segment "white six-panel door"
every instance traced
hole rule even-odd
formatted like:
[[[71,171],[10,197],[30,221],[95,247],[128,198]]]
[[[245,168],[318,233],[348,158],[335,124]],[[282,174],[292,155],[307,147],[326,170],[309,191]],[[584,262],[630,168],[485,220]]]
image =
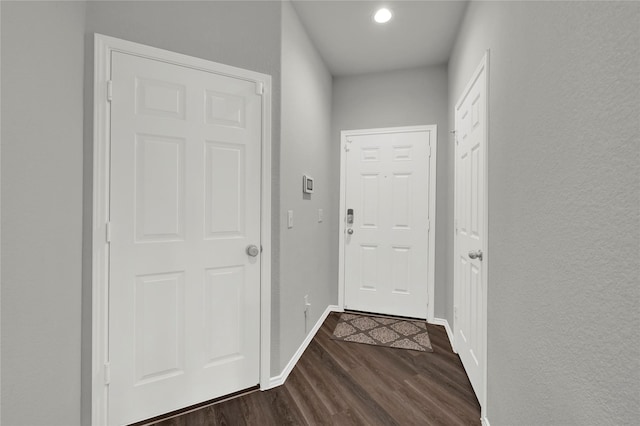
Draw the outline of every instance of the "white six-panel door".
[[[486,63],[484,60],[470,82],[455,110],[455,194],[454,313],[454,331],[456,348],[479,401],[483,405],[485,388],[486,348],[486,285],[484,268],[486,263],[486,201],[485,170],[487,111]]]
[[[112,55],[111,149],[111,222],[109,318],[109,357],[111,376],[109,387],[109,424],[131,423],[256,385],[259,381],[260,341],[260,254],[254,257],[245,252],[248,245],[260,246],[261,102],[255,83],[114,51]]]
[[[353,210],[353,223],[344,222],[344,307],[353,310],[420,318],[427,318],[429,299],[429,239],[431,218],[430,207],[431,151],[435,143],[433,130],[423,129],[371,132],[360,134],[347,134],[345,144],[346,171],[344,217],[349,209]]]

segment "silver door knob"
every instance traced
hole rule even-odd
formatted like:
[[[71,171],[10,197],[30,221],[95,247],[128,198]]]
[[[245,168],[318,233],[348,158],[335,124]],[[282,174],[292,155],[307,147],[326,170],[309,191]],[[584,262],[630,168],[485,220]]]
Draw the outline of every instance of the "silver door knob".
[[[247,245],[246,252],[247,254],[252,257],[256,257],[260,252],[260,250],[257,246],[253,245],[249,245],[248,247]]]
[[[352,228],[348,228],[350,229],[347,229],[347,233],[350,235],[351,235],[355,232],[354,231]]]
[[[481,250],[476,250],[478,251],[470,251],[468,254],[468,255],[470,259],[474,259],[478,258],[481,262],[483,258],[483,254]]]

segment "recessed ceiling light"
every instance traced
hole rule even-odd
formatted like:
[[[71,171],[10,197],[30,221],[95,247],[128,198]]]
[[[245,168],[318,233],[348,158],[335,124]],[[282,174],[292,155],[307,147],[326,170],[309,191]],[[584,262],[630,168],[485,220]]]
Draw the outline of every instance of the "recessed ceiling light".
[[[380,23],[385,23],[389,21],[392,17],[392,14],[390,10],[386,8],[381,8],[375,13],[374,18],[375,22]]]

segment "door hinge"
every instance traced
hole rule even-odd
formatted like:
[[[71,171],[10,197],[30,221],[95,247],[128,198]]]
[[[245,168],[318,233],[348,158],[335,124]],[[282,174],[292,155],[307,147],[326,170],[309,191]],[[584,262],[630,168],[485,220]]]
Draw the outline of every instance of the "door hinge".
[[[430,229],[430,220],[427,220],[426,224],[427,226],[427,231],[431,230]]]
[[[453,135],[454,140],[457,146],[458,144],[457,131],[455,130],[450,130],[449,133]]]
[[[431,147],[429,144],[428,149],[428,156],[430,159],[431,155]]]
[[[107,361],[104,365],[104,383],[105,385],[109,385],[111,380],[110,363],[108,362]]]
[[[257,81],[256,84],[256,94],[259,95],[263,95],[264,93],[264,83],[260,81]]]
[[[111,235],[112,227],[110,222],[107,222],[105,228],[105,238],[107,243],[110,243],[111,241]]]
[[[454,225],[455,233],[457,236],[458,232],[458,220],[456,219],[454,221]]]
[[[107,101],[110,102],[112,101],[113,97],[113,87],[112,80],[108,80],[107,83],[106,87],[107,91]]]

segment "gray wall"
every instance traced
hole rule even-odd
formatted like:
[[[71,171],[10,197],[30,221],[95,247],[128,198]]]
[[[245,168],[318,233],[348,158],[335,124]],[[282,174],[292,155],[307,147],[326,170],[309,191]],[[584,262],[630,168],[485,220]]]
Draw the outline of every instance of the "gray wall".
[[[95,32],[218,62],[272,75],[274,80],[278,83],[280,75],[280,2],[268,1],[232,1],[89,1],[87,5],[86,32],[90,34]]]
[[[640,416],[640,319],[638,242],[640,238],[639,144],[640,90],[640,3],[543,2],[471,2],[449,66],[450,112],[486,49],[490,49],[489,120],[489,152],[488,417],[492,425],[534,424],[557,425],[635,424]]]
[[[435,286],[435,317],[444,317],[447,294],[452,292],[452,276],[450,267],[452,224],[448,213],[453,206],[448,182],[449,176],[446,168],[449,155],[449,133],[447,109],[448,99],[447,66],[437,66],[362,75],[335,77],[333,82],[332,143],[339,148],[340,144],[340,131],[357,129],[434,124],[438,125],[437,166],[436,221]],[[335,178],[333,183],[334,203],[339,207],[339,174],[340,154],[338,150],[334,152]],[[338,231],[336,221],[336,229],[332,231],[337,237]],[[337,299],[337,288],[333,297]],[[335,246],[337,251],[337,240]]]
[[[2,330],[1,323],[1,305],[2,307],[1,298],[1,279],[2,275],[1,270],[2,257],[1,252],[1,243],[0,246],[0,342],[2,341],[1,336],[2,335],[1,330]],[[1,56],[1,34],[2,28],[1,21],[2,23],[1,14],[1,6],[0,9],[0,82],[1,80]],[[2,398],[1,385],[0,387],[0,423],[2,418],[1,409],[2,403],[1,405]],[[1,142],[2,138],[1,137],[2,133],[1,128],[1,118],[2,114],[0,113],[0,153],[2,144]],[[2,379],[1,368],[2,363],[1,360],[1,349],[0,351],[0,384]],[[0,157],[0,188],[2,187],[1,182],[1,169],[1,155]],[[1,112],[1,98],[2,100],[1,91],[1,83],[0,86],[0,110]],[[0,241],[2,241],[1,232],[1,219],[0,222]],[[1,216],[1,197],[0,195],[0,218]],[[1,342],[0,347],[1,348]]]
[[[2,186],[1,190],[2,204],[2,425],[74,425],[80,422],[80,361],[81,293],[83,64],[85,4],[81,2],[47,3],[17,3],[2,1],[2,10]]]
[[[275,297],[279,304],[279,324],[272,324],[274,347],[280,347],[279,364],[272,362],[272,375],[279,375],[313,326],[330,303],[336,304],[337,268],[337,230],[337,205],[333,196],[334,175],[340,171],[334,160],[339,147],[330,138],[331,112],[331,92],[332,78],[314,46],[310,41],[293,8],[289,2],[284,2],[282,13],[282,112],[280,166],[280,278],[279,293]],[[304,173],[315,178],[315,190],[312,195],[302,196],[302,177]],[[294,228],[287,229],[287,210],[294,210]],[[304,312],[304,295],[309,295],[310,308],[306,318]],[[318,223],[318,209],[323,209],[324,219],[322,223]]]

